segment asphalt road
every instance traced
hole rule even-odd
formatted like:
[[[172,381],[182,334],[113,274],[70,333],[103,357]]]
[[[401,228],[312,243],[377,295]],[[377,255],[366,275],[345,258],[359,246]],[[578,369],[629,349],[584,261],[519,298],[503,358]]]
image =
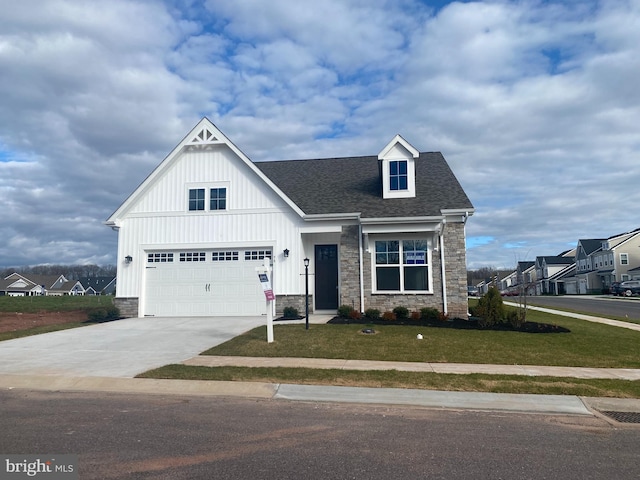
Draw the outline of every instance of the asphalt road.
[[[607,296],[533,296],[528,298],[528,304],[552,308],[567,309],[596,316],[600,315],[604,315],[640,320],[640,299],[626,299],[618,297]],[[516,302],[518,297],[505,297],[505,301],[509,301]]]
[[[283,401],[214,398],[208,397],[44,392],[0,390],[0,453],[78,454],[80,479],[302,479],[306,480],[347,479],[564,479],[637,479],[640,475],[638,456],[640,433],[638,426],[616,427],[597,417],[528,415],[435,410],[404,407],[352,405],[325,403],[295,403]]]

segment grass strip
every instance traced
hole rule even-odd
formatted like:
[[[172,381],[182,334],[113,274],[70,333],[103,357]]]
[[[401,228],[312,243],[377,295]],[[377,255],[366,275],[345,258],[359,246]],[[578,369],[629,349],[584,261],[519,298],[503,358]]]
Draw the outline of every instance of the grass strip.
[[[57,312],[90,309],[100,307],[108,307],[113,305],[113,296],[86,296],[78,295],[56,296],[15,296],[0,296],[0,312],[38,313],[41,312]]]
[[[216,381],[233,381],[362,387],[417,389],[452,391],[534,394],[574,395],[596,397],[640,398],[640,381],[635,381],[604,379],[583,379],[545,376],[535,377],[511,375],[465,374],[448,374],[405,372],[395,370],[375,371],[360,371],[336,369],[241,367],[208,367],[179,365],[173,364],[143,373],[136,378],[174,379]]]

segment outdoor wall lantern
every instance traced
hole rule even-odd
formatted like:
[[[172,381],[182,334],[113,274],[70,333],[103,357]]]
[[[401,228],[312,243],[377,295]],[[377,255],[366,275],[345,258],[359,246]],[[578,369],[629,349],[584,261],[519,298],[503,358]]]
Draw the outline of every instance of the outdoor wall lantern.
[[[283,253],[284,257],[284,258],[288,258],[289,256],[290,251],[288,249],[284,249]]]
[[[125,258],[125,262],[126,264],[130,264],[131,263],[133,259],[132,256],[128,255]]]

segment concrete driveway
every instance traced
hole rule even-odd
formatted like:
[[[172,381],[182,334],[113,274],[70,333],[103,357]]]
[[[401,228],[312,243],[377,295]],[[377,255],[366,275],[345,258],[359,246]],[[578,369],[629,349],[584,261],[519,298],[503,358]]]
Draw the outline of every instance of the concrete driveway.
[[[150,317],[125,319],[112,322],[0,342],[0,374],[118,377],[132,377],[147,370],[171,363],[179,363],[259,325],[266,325],[266,317],[231,317],[221,318],[205,317],[173,318]]]

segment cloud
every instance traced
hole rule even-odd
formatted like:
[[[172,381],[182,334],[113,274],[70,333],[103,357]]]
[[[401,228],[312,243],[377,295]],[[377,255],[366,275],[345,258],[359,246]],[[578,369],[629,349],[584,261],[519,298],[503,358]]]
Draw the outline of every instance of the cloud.
[[[558,253],[581,238],[601,238],[640,226],[627,205],[638,205],[640,97],[636,84],[640,74],[640,6],[636,0],[435,2],[376,0],[367,2],[330,0],[310,5],[291,0],[223,2],[117,0],[96,6],[90,3],[58,0],[12,2],[0,0],[0,96],[0,194],[4,207],[0,235],[7,241],[0,248],[0,265],[115,261],[116,235],[101,224],[204,114],[210,118],[253,160],[375,154],[398,132],[422,151],[442,151],[478,210],[467,224],[469,267],[514,265],[519,260]]]

